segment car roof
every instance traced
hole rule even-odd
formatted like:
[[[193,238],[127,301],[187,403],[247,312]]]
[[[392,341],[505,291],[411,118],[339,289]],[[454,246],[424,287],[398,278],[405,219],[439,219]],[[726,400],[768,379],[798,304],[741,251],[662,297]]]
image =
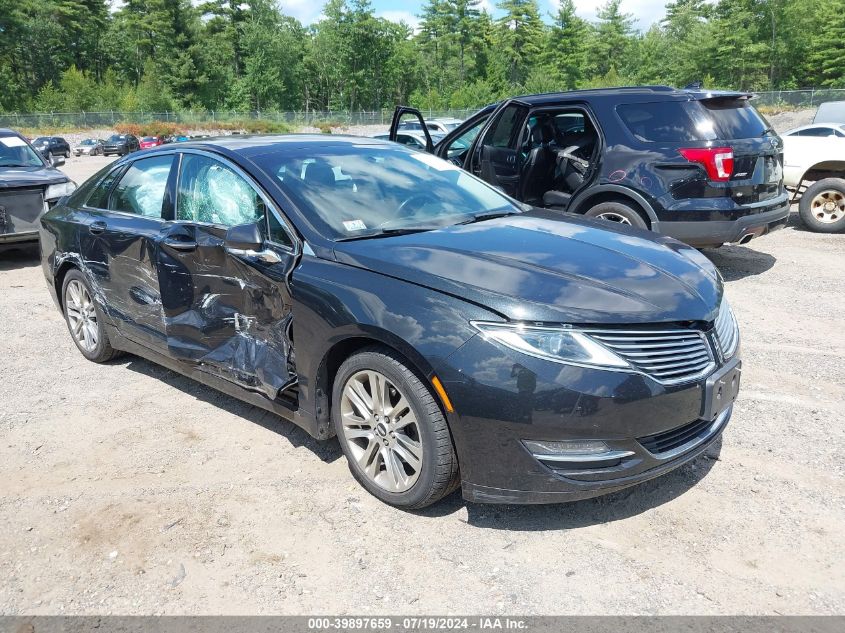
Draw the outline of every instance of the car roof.
[[[785,135],[795,132],[807,129],[820,128],[837,128],[845,130],[845,123],[839,122],[826,122],[822,121],[820,122],[816,122],[809,124],[792,128],[782,133]]]
[[[635,102],[652,101],[656,98],[682,101],[707,99],[723,97],[728,98],[751,98],[753,93],[730,91],[724,91],[697,89],[679,89],[668,86],[632,86],[624,87],[572,90],[564,92],[560,92],[526,95],[512,98],[532,106],[552,105],[561,101],[592,100]]]

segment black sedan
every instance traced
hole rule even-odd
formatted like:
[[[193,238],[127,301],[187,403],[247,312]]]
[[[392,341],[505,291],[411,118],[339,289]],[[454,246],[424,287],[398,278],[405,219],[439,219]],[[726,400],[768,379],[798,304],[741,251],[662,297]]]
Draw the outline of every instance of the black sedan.
[[[738,331],[716,270],[699,252],[665,236],[523,206],[477,178],[436,157],[375,139],[316,136],[234,137],[167,146],[122,159],[104,169],[42,219],[42,258],[47,283],[83,356],[100,363],[124,351],[138,354],[284,417],[322,440],[337,435],[353,475],[370,493],[395,506],[419,509],[460,488],[469,501],[542,503],[588,498],[653,478],[695,458],[716,440],[729,421],[739,382]]]
[[[104,156],[108,156],[114,154],[122,156],[139,150],[140,146],[138,138],[130,134],[113,134],[105,142],[102,148],[102,152]]]

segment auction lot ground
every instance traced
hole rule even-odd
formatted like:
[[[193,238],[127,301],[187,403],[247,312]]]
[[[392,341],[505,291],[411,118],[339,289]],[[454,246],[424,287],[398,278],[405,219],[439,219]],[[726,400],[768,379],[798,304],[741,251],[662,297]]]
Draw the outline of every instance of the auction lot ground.
[[[457,494],[421,513],[402,513],[379,503],[352,481],[336,441],[319,443],[288,423],[143,360],[129,356],[102,367],[88,362],[77,352],[49,296],[35,254],[0,253],[0,614],[293,613],[433,614],[438,613],[825,614],[845,611],[845,237],[808,233],[796,219],[788,229],[745,246],[707,252],[727,280],[727,292],[742,327],[744,368],[742,395],[720,447],[676,472],[622,493],[569,505],[529,507],[467,505]],[[65,170],[79,182],[106,162],[102,157],[69,160]]]

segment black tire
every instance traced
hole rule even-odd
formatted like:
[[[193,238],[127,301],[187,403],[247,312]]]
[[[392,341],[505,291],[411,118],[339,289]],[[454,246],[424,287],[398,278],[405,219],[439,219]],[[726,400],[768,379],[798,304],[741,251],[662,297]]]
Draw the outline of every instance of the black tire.
[[[802,195],[799,202],[799,214],[802,221],[809,230],[822,233],[838,233],[845,232],[845,179],[837,178],[827,178],[811,184]],[[834,205],[833,213],[829,213],[830,209],[824,209],[827,203]]]
[[[71,337],[79,350],[86,359],[96,363],[103,363],[119,356],[123,353],[113,348],[110,343],[103,321],[102,311],[96,299],[90,284],[84,274],[76,268],[66,274],[62,286],[62,302],[63,314]],[[87,350],[78,340],[73,330],[68,312],[68,288],[72,281],[81,283],[87,290],[92,301],[96,315],[97,345],[91,350]]]
[[[586,211],[585,216],[602,220],[618,224],[625,224],[642,229],[648,229],[648,224],[639,211],[632,206],[626,203],[617,201],[606,201],[598,204]]]
[[[65,152],[64,156],[67,160],[68,159],[71,157],[71,153],[69,150]]]
[[[346,360],[339,369],[335,378],[332,391],[332,418],[336,433],[352,474],[359,483],[371,494],[387,504],[406,510],[419,509],[435,503],[458,488],[460,484],[458,463],[447,422],[434,395],[398,354],[386,348],[374,346],[358,352]],[[365,370],[376,371],[388,379],[408,401],[411,410],[416,417],[422,451],[421,467],[416,482],[405,492],[392,492],[380,486],[366,474],[353,456],[343,429],[341,409],[341,399],[344,388],[351,377]]]

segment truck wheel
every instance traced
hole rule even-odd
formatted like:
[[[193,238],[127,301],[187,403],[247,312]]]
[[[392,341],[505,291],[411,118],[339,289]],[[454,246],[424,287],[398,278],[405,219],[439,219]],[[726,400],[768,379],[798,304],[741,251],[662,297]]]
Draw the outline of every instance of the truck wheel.
[[[837,178],[828,178],[816,182],[809,186],[802,195],[799,204],[799,214],[803,222],[811,231],[826,233],[837,233],[845,231],[845,179]]]
[[[648,229],[646,222],[637,210],[625,203],[616,201],[606,201],[598,204],[589,209],[585,214],[586,217],[590,217],[610,222],[631,226],[642,229]]]

